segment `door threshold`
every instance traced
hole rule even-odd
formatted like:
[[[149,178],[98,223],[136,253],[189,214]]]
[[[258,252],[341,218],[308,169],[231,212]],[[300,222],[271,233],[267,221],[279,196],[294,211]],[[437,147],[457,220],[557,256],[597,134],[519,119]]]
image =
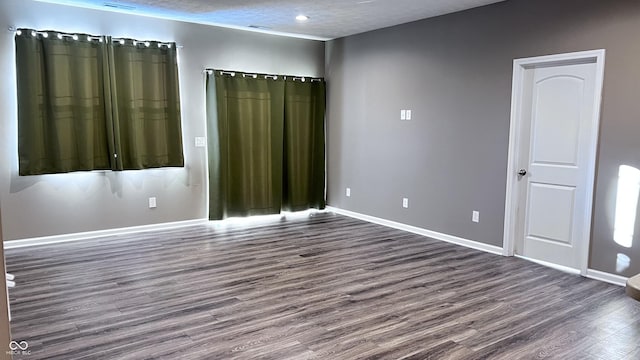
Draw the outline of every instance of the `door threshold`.
[[[567,273],[575,275],[581,275],[581,273],[579,269],[575,269],[570,267],[560,265],[544,261],[523,256],[521,255],[515,254],[514,256],[522,259],[542,265],[548,267]]]

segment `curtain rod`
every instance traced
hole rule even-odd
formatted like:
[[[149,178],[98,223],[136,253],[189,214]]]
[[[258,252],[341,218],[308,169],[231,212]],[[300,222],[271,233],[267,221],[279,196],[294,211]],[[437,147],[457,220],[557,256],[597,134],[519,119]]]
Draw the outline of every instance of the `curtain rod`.
[[[135,47],[139,44],[143,44],[147,47],[151,46],[150,45],[150,41],[149,41],[132,40],[132,43]],[[119,43],[117,44],[123,45],[125,44],[127,39],[125,38],[112,38],[112,42],[115,43]],[[167,43],[156,41],[159,48],[163,46],[167,46],[168,48],[172,48],[172,43]],[[176,45],[176,47],[181,48],[181,46]]]
[[[240,72],[223,70],[219,70],[220,75],[228,75],[232,77],[236,77],[236,74],[240,74],[244,77],[258,78],[259,75],[265,78],[270,78],[276,80],[281,76],[285,79],[287,79],[287,76],[277,75],[273,74],[265,74],[263,75],[255,73],[244,73]],[[321,78],[298,76],[289,76],[294,81],[300,81],[304,82],[308,80],[311,82],[320,82],[324,80]],[[211,75],[217,70],[206,68],[202,72]]]
[[[57,33],[57,37],[61,39],[65,37],[71,38],[75,40],[79,40],[79,36],[76,34],[57,31],[51,30],[51,32]],[[151,46],[150,45],[151,41],[144,41],[139,40],[131,39],[135,47],[139,44],[143,44],[147,47]],[[42,31],[32,30],[32,36],[40,35],[46,38],[49,36],[48,31]],[[103,36],[87,35],[87,41],[98,40],[99,42],[103,42]],[[158,42],[158,47],[167,46],[169,49],[172,45],[172,42],[163,42],[154,40],[153,42]],[[128,38],[117,38],[113,37],[112,42],[121,44],[125,44],[125,40]],[[13,26],[9,26],[8,31],[20,34],[21,30],[20,30]],[[176,48],[183,48],[183,46],[176,44]]]

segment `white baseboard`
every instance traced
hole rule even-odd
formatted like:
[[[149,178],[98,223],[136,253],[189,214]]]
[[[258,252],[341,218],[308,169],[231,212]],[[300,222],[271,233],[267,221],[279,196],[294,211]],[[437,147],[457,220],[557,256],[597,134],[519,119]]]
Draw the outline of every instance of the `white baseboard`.
[[[15,240],[8,240],[4,242],[4,249],[12,249],[40,245],[60,243],[110,236],[115,235],[120,235],[148,231],[170,229],[196,225],[207,224],[207,219],[192,220],[146,225],[121,228],[85,232],[32,238]]]
[[[586,277],[597,280],[621,286],[626,286],[626,281],[627,283],[628,278],[623,276],[612,274],[592,269],[588,269],[587,272]]]
[[[120,228],[50,236],[4,241],[4,249],[12,249],[33,246],[68,242],[102,237],[157,230],[171,229],[189,226],[201,225],[210,223],[208,219],[191,220]],[[427,237],[486,252],[503,256],[503,249],[500,247],[429,230],[397,222],[334,207],[327,206],[326,211],[397,229],[413,233]],[[587,269],[586,277],[620,286],[625,286],[628,278],[623,276],[608,273],[591,269]],[[543,265],[555,267],[551,264],[544,263]]]
[[[494,254],[502,255],[504,250],[500,247],[458,237],[429,230],[401,223],[380,218],[351,211],[328,206],[327,205],[326,210],[342,215],[381,225],[409,232],[438,240],[443,241]]]
[[[504,255],[501,247],[486,244],[421,228],[397,222],[334,207],[328,206],[325,210],[369,222],[413,233],[439,240],[498,255]],[[591,269],[588,269],[585,276],[589,278],[621,286],[625,286],[628,278],[621,276]],[[560,266],[553,264],[517,256],[518,257],[566,272],[579,275],[581,271]]]

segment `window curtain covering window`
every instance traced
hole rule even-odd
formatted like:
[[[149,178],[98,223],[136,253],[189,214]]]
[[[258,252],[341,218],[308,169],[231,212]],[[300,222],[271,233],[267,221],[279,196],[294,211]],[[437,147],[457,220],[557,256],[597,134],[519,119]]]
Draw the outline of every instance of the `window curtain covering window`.
[[[213,142],[209,149],[215,150],[211,157],[210,192],[210,218],[217,219],[232,217],[280,213],[282,201],[282,177],[284,106],[283,102],[284,82],[282,78],[274,79],[261,76],[252,77],[223,75],[215,71],[215,75],[207,75],[207,102],[209,118],[209,128],[217,129],[217,137],[208,136]]]
[[[293,211],[314,208],[323,209],[325,204],[324,123],[325,104],[324,81],[306,82],[289,77],[219,71],[208,71],[206,78],[207,121],[209,146],[210,219],[217,220],[229,217],[274,214],[287,210]]]
[[[306,78],[304,82],[299,78],[287,77],[285,83],[285,107],[283,185],[283,210],[290,211],[299,211],[311,208],[325,209],[325,81],[311,81]]]
[[[169,166],[183,166],[182,143],[177,72],[176,47],[173,43],[139,42],[134,46],[134,40],[113,41],[110,37],[19,29],[16,34],[16,56],[18,111],[18,147],[20,175],[35,175],[90,170],[122,170]]]
[[[78,41],[69,36],[58,37],[56,32],[38,32],[22,29],[15,35],[17,80],[19,175],[30,175],[67,172],[81,170],[98,170],[111,169],[111,155],[114,149],[110,142],[112,125],[108,116],[110,104],[105,103],[105,95],[109,90],[109,83],[104,81],[108,72],[106,43],[98,38],[88,39],[86,35],[78,35]]]
[[[130,170],[163,167],[180,167],[184,165],[183,156],[177,59],[177,52],[175,44],[165,44],[157,42],[142,42],[129,39],[118,39],[114,41],[108,41],[110,71],[112,114],[114,129],[115,152],[119,155],[115,158],[117,170]]]

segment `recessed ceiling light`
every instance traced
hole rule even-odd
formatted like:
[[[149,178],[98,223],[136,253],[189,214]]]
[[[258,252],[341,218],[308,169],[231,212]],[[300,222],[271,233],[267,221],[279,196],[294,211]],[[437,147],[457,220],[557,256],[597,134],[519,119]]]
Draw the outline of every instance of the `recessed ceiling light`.
[[[296,20],[299,21],[306,21],[310,18],[308,16],[304,15],[301,14],[301,15],[296,16]]]

